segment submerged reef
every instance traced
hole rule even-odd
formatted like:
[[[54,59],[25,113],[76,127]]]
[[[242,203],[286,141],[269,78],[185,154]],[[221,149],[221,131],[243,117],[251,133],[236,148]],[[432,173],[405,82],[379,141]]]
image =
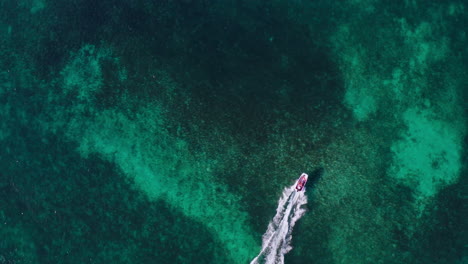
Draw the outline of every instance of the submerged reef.
[[[35,0],[19,2],[0,0],[0,155],[0,263],[248,263],[260,252],[264,230],[274,215],[282,189],[292,184],[302,172],[321,172],[312,186],[307,187],[307,211],[295,226],[291,243],[294,249],[285,256],[284,263],[465,263],[468,257],[466,247],[468,239],[466,219],[467,189],[467,77],[468,59],[465,6],[462,2],[350,0],[338,3],[326,1],[147,1]]]

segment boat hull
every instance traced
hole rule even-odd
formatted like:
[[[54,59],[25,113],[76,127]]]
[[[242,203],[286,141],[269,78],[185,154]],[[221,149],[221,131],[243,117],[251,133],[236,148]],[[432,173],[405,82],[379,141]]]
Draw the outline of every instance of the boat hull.
[[[308,175],[306,173],[302,173],[297,182],[296,185],[295,189],[299,192],[299,191],[303,191],[307,182],[308,178]]]

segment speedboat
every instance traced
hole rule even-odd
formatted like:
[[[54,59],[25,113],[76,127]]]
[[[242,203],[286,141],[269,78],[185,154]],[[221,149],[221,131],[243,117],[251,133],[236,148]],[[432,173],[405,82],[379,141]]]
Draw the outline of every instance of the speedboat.
[[[302,173],[298,180],[295,188],[298,192],[303,190],[305,186],[308,179],[308,174],[304,173]]]

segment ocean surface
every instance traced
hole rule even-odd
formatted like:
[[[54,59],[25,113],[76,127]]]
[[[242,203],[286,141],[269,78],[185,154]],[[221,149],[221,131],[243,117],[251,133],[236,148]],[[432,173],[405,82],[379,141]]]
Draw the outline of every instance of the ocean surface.
[[[468,264],[468,5],[467,1],[379,0],[316,1],[296,0],[100,0],[0,0],[0,264],[169,263],[249,263],[263,253],[262,238],[269,238],[278,222],[283,237],[272,246],[287,240],[289,252],[283,251],[284,263],[343,264],[373,263]],[[303,171],[311,175],[305,193],[294,197],[302,203],[283,207],[283,190],[290,190]],[[292,224],[275,217],[301,211]]]

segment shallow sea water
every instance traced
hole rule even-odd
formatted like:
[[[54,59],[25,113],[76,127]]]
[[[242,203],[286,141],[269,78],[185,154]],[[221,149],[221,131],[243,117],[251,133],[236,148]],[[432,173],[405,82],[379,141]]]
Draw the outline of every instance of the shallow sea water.
[[[467,111],[468,51],[466,6],[464,2],[351,0],[338,3],[327,1],[226,1],[138,1],[44,0],[14,1],[0,0],[0,249],[0,263],[249,263],[261,251],[262,237],[274,215],[284,188],[294,183],[303,171],[315,176],[307,185],[306,213],[295,223],[291,242],[292,250],[284,257],[284,263],[468,263],[468,226]]]

